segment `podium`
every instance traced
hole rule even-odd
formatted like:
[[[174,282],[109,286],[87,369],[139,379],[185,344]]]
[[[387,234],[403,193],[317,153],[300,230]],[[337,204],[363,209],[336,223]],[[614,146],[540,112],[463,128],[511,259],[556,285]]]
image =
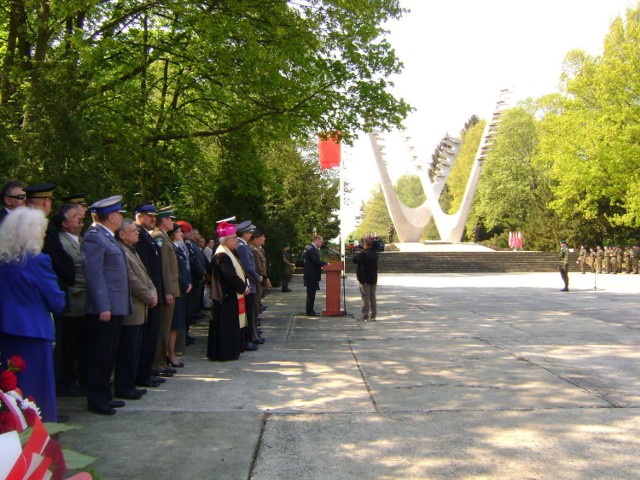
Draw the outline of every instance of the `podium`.
[[[341,309],[341,273],[343,269],[343,263],[339,261],[322,266],[322,268],[326,276],[326,307],[322,314],[324,316],[343,316],[345,311]]]

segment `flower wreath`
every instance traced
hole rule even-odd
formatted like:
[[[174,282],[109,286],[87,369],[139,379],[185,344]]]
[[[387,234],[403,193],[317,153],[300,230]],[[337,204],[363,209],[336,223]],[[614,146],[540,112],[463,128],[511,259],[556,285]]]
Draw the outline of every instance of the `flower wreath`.
[[[18,374],[27,368],[25,361],[19,355],[12,355],[7,362],[7,369],[0,373],[0,450],[3,454],[0,458],[0,479],[11,480],[47,480],[51,478],[55,480],[62,480],[67,468],[60,444],[54,439],[50,437],[44,424],[41,419],[41,412],[34,400],[31,396],[25,398],[23,393],[18,387]],[[77,480],[90,480],[91,476],[87,473],[83,472],[71,478]],[[29,431],[31,429],[27,442],[22,446],[20,433]],[[27,438],[25,434],[21,437]]]

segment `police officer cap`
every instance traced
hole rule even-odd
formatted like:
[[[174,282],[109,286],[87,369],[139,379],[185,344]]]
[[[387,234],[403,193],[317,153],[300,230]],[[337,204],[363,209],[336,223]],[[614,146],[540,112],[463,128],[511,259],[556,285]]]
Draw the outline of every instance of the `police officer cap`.
[[[172,220],[176,218],[173,211],[173,206],[168,206],[157,210],[157,217],[158,219],[167,218],[171,218]]]
[[[157,210],[153,202],[146,202],[140,205],[139,205],[134,208],[134,213],[137,214],[142,213],[155,216],[157,214]]]
[[[30,185],[24,188],[25,193],[27,198],[49,198],[53,199],[53,192],[55,188],[55,184],[51,183],[37,183],[39,184]]]
[[[82,205],[87,206],[87,201],[86,203],[85,197],[86,193],[82,192],[82,193],[73,194],[62,197],[62,201],[65,203],[70,204],[78,204]]]
[[[237,232],[237,234],[243,234],[247,232],[252,232],[256,229],[255,228],[254,224],[253,226],[251,220],[247,220],[238,224],[236,228]]]
[[[261,236],[265,235],[265,231],[261,228],[260,227],[256,227],[252,232],[252,238],[257,238]]]
[[[114,212],[126,213],[126,210],[122,209],[122,195],[116,195],[98,201],[90,206],[91,212],[100,215],[105,215]]]
[[[563,239],[558,243],[562,244],[566,244],[566,241]]]

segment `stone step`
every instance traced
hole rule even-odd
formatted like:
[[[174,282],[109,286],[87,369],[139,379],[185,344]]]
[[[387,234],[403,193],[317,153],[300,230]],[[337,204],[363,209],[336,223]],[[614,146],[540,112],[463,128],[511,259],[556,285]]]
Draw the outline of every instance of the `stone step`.
[[[542,252],[504,251],[502,252],[385,252],[379,254],[378,263],[380,273],[460,273],[483,272],[549,272],[558,270],[558,252]],[[347,258],[347,272],[355,272],[356,266]],[[576,256],[571,253],[570,260],[570,270],[575,266]]]

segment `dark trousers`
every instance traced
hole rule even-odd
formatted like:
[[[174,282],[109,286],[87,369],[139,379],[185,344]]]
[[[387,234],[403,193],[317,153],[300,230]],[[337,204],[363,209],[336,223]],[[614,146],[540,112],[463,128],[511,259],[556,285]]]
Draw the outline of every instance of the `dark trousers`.
[[[103,408],[113,398],[110,386],[110,379],[113,372],[123,318],[122,316],[112,316],[108,322],[99,321],[99,315],[89,314],[87,318],[87,354],[86,377],[86,394],[89,408]]]
[[[568,268],[569,267],[560,267],[560,271],[561,277],[564,283],[564,288],[568,288],[569,283]]]
[[[87,321],[85,316],[77,317],[71,317],[63,316],[61,323],[61,328],[62,332],[61,337],[60,344],[56,346],[56,350],[59,346],[61,353],[59,374],[57,381],[58,388],[62,390],[72,387],[76,385],[84,386],[85,382],[86,348]]]
[[[306,281],[306,287],[307,291],[306,300],[306,315],[313,315],[314,311],[314,305],[315,301],[316,293],[319,288],[319,281]]]
[[[187,325],[187,332],[188,330],[188,325],[192,322],[194,318],[200,312],[201,308],[203,293],[204,283],[200,280],[192,280],[192,289],[190,293],[186,295],[186,303]]]
[[[147,321],[142,328],[140,354],[138,366],[137,383],[146,383],[148,379],[152,376],[152,368],[154,361],[160,330],[161,310],[161,306],[157,305],[156,307],[148,309]]]
[[[255,294],[251,292],[251,294],[245,296],[246,315],[247,321],[247,326],[244,330],[244,342],[253,341],[254,324],[255,324],[254,312]]]
[[[55,342],[53,352],[53,364],[56,387],[57,386],[61,385],[60,373],[62,358],[63,331],[62,328],[62,317],[59,315],[53,315],[54,326],[55,330]]]
[[[114,389],[117,395],[124,395],[133,393],[136,389],[136,379],[138,368],[140,355],[143,325],[126,325],[122,327],[119,340],[115,366]]]

